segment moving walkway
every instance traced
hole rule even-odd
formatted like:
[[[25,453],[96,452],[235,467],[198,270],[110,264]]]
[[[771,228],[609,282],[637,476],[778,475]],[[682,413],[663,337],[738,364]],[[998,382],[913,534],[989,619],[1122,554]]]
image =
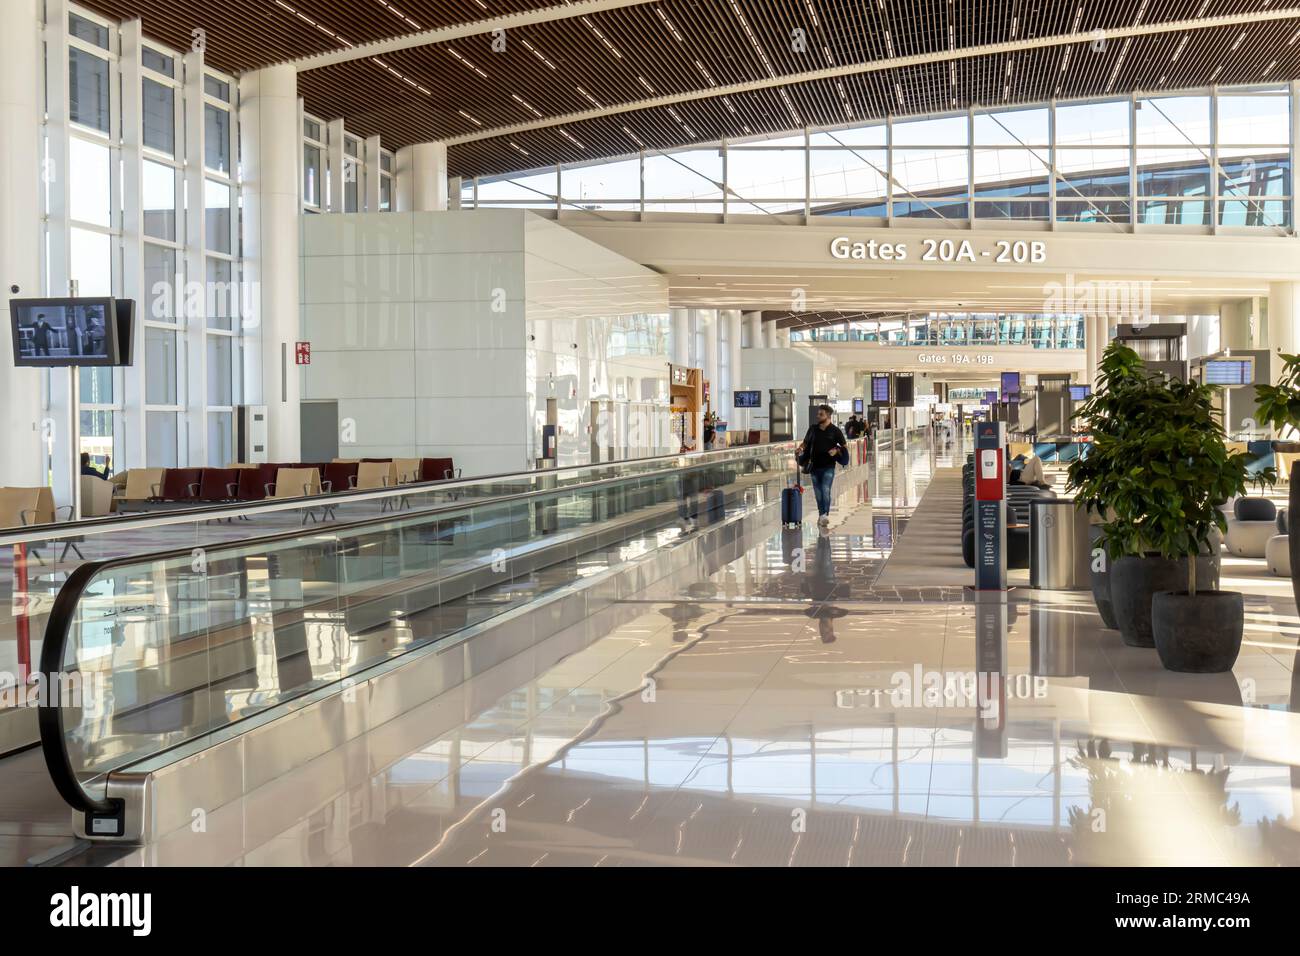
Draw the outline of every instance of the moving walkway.
[[[683,463],[705,462],[722,463],[751,454],[745,447],[725,450],[463,479],[405,484],[390,488],[341,492],[326,496],[275,499],[80,521],[0,532],[0,756],[36,742],[37,730],[32,709],[6,706],[5,693],[34,670],[54,598],[77,566],[156,552],[191,552],[273,535],[289,534],[390,515],[420,513],[458,503],[479,502],[541,490],[568,488],[617,477],[636,477],[676,471]]]
[[[41,747],[57,791],[73,809],[76,833],[95,839],[148,842],[189,823],[193,808],[215,809],[396,717],[550,636],[678,571],[693,570],[704,560],[704,549],[728,548],[765,524],[788,476],[794,445],[779,443],[682,458],[673,469],[600,466],[618,474],[411,511],[392,512],[209,546],[89,561],[74,569],[53,603],[39,665],[46,696],[39,708]]]

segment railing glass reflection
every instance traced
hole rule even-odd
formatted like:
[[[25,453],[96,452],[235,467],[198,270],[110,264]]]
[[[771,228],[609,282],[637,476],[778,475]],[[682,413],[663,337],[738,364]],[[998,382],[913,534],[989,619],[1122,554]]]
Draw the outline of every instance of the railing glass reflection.
[[[107,774],[167,749],[224,731],[234,723],[548,595],[663,547],[734,510],[772,501],[789,476],[792,445],[764,445],[730,451],[723,460],[683,459],[680,468],[452,505],[430,512],[394,512],[359,522],[327,524],[271,537],[146,556],[87,563],[75,570],[55,601],[40,666],[46,680],[73,674],[85,697],[54,702],[41,716],[59,718],[55,729],[73,778],[92,800],[104,799]],[[42,724],[47,760],[52,752]]]

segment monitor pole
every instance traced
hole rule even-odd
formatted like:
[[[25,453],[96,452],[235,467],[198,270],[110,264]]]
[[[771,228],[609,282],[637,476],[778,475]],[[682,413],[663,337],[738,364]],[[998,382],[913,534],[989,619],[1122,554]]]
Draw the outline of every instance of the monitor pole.
[[[71,364],[68,368],[69,380],[69,427],[71,482],[70,486],[71,498],[71,512],[68,520],[77,521],[81,519],[82,510],[80,470],[79,367]],[[77,299],[79,291],[78,281],[74,279],[69,281],[69,296]]]

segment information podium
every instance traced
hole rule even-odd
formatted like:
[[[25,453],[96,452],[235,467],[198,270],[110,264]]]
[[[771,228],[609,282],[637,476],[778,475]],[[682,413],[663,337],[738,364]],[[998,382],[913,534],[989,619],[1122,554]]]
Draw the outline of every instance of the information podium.
[[[1006,532],[1006,480],[1005,423],[993,421],[980,421],[975,424],[975,520],[976,542],[975,555],[976,591],[1005,590],[1007,581]]]

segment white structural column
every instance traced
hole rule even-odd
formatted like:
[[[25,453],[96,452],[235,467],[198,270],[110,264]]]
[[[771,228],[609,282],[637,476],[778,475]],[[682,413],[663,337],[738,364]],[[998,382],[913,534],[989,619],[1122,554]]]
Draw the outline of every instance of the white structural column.
[[[674,308],[670,310],[671,328],[670,352],[672,364],[680,366],[689,366],[690,344],[689,346],[690,333],[689,310],[682,308]]]
[[[742,387],[743,378],[742,361],[742,318],[740,310],[726,310],[721,313],[721,321],[725,322],[727,335],[729,380],[726,384],[727,394],[719,399],[719,406],[730,412],[731,404],[731,393]]]
[[[777,342],[779,348],[791,348],[791,335],[790,330],[786,329],[777,330]]]
[[[778,342],[777,329],[775,321],[770,322],[766,322],[762,324],[763,340],[763,348],[774,349],[779,347]]]
[[[246,402],[268,406],[268,458],[273,461],[297,461],[300,455],[300,378],[295,360],[295,344],[299,335],[299,237],[300,195],[298,187],[302,150],[298,113],[296,75],[293,66],[280,65],[246,73],[240,79],[240,119],[244,148],[244,239],[246,281],[250,284],[250,313],[244,320],[249,337],[245,350]]]
[[[1258,298],[1252,298],[1235,302],[1225,303],[1220,308],[1218,317],[1219,329],[1219,349],[1254,349],[1256,334],[1252,328],[1254,316],[1258,314]]]
[[[1300,283],[1289,281],[1269,283],[1269,290],[1266,347],[1276,353],[1295,354],[1300,335]]]
[[[0,278],[7,328],[8,302],[16,285],[19,297],[41,297],[39,251],[41,168],[39,151],[43,57],[38,0],[7,0],[4,12],[5,26],[0,31]],[[12,363],[11,332],[6,331],[0,361],[0,404],[4,408],[6,448],[0,459],[0,486],[36,486],[45,484],[40,402],[41,372],[34,369],[14,369]]]
[[[747,348],[763,348],[762,313],[755,311],[743,313],[743,321],[745,328],[745,339]]]
[[[1091,386],[1095,383],[1097,366],[1100,353],[1100,349],[1096,324],[1094,316],[1085,314],[1084,323],[1085,353],[1085,367],[1081,379],[1082,383]]]
[[[715,411],[718,406],[719,368],[718,358],[719,350],[718,336],[719,326],[717,310],[709,309],[707,310],[697,310],[698,324],[703,346],[701,366],[704,380],[709,383],[710,395],[710,408]]]
[[[396,154],[396,212],[418,211],[439,211],[448,209],[448,181],[447,148],[444,143],[431,142],[418,144],[399,149]]]
[[[1112,322],[1109,316],[1102,314],[1088,317],[1090,332],[1096,343],[1095,347],[1096,351],[1090,369],[1090,379],[1089,384],[1096,385],[1097,381],[1097,370],[1100,364],[1103,354],[1111,339]]]

